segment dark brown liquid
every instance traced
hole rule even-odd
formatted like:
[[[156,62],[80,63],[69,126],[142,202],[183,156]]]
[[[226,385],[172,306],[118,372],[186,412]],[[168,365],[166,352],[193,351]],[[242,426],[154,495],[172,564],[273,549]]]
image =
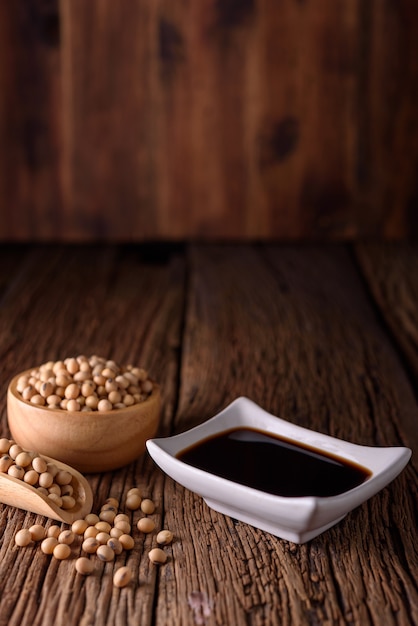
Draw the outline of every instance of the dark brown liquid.
[[[177,458],[186,463],[221,477],[274,495],[290,497],[313,496],[329,497],[345,492],[364,482],[372,474],[369,470],[339,457],[331,455],[302,444],[250,428],[238,428],[208,438],[178,453]]]

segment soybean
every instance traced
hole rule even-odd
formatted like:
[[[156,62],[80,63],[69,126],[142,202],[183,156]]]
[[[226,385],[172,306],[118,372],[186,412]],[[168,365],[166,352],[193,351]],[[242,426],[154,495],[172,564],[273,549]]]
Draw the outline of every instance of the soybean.
[[[109,562],[115,559],[115,554],[111,547],[107,545],[100,545],[97,549],[96,553],[99,559],[106,562]]]
[[[96,514],[92,513],[86,515],[84,519],[89,525],[93,526],[99,522],[100,520],[100,519]]]
[[[69,399],[66,405],[66,407],[67,411],[72,412],[79,412],[81,409],[81,405],[77,400],[73,399]]]
[[[154,548],[149,552],[148,556],[151,562],[155,564],[164,564],[167,560],[167,556],[165,552],[160,548]]]
[[[99,532],[95,527],[96,526],[88,526],[84,532],[84,537],[85,539],[90,538],[95,538]]]
[[[53,550],[53,555],[56,559],[61,560],[67,559],[70,555],[71,553],[71,549],[69,545],[64,543],[58,543]]]
[[[63,544],[70,545],[74,542],[75,536],[75,534],[70,530],[64,530],[59,534],[58,539],[59,543]]]
[[[47,462],[42,457],[38,456],[35,456],[32,461],[32,465],[33,469],[39,473],[41,473],[46,472],[47,468]]]
[[[146,515],[154,513],[155,509],[155,505],[153,501],[149,499],[143,499],[141,503],[140,507],[143,513],[148,514]]]
[[[51,462],[47,462],[47,470],[46,470],[54,479],[57,474],[59,470],[57,466],[53,463]]]
[[[134,546],[134,540],[132,536],[128,534],[124,534],[119,537],[119,540],[125,550],[131,550]]]
[[[155,525],[154,521],[150,518],[146,517],[139,519],[137,523],[137,527],[139,531],[147,534],[151,532],[155,529]]]
[[[94,570],[94,562],[86,557],[80,557],[76,560],[75,567],[77,572],[83,575],[90,575]]]
[[[140,495],[135,493],[128,495],[126,499],[126,507],[130,510],[134,510],[132,511],[138,510],[141,504],[142,499]]]
[[[40,541],[46,538],[46,531],[44,527],[43,526],[39,524],[35,524],[29,528],[29,531],[31,535],[33,541]]]
[[[108,546],[113,550],[116,555],[120,555],[123,551],[123,547],[120,541],[116,538],[110,537],[107,543]]]
[[[70,510],[75,507],[76,501],[72,496],[67,495],[63,495],[61,498],[62,501],[62,505],[61,505],[64,510]]]
[[[99,546],[101,545],[97,539],[93,537],[88,537],[90,538],[85,539],[82,545],[82,550],[90,554],[96,553]]]
[[[111,524],[105,521],[100,521],[95,524],[96,529],[100,532],[102,532],[109,533],[111,529]]]
[[[62,508],[62,498],[55,493],[49,493],[47,497],[54,503],[57,507]]]
[[[14,460],[15,460],[18,455],[22,452],[23,452],[23,449],[18,445],[13,442],[9,449],[8,453],[10,457]]]
[[[105,509],[107,510],[102,510],[99,515],[101,521],[106,521],[104,522],[112,523],[114,520],[116,516],[116,512],[114,510],[110,509]]]
[[[58,485],[63,486],[68,485],[70,484],[72,480],[72,476],[70,472],[66,470],[59,470],[55,476],[55,481]]]
[[[119,505],[119,500],[113,497],[110,497],[105,500],[105,505],[110,505],[116,508],[117,509]]]
[[[22,547],[26,546],[30,544],[32,540],[31,532],[27,529],[21,529],[16,533],[15,537],[15,541],[16,545]]]
[[[16,465],[20,466],[24,468],[28,467],[31,463],[32,462],[32,458],[30,454],[28,452],[22,451],[16,456],[15,461]]]
[[[84,520],[83,519],[79,519],[74,521],[71,527],[72,532],[77,535],[81,535],[85,532],[88,527],[88,523]]]
[[[0,472],[4,472],[4,473],[8,472],[8,470],[13,463],[13,459],[7,454],[4,454],[0,459]]]
[[[106,412],[111,411],[113,407],[112,403],[108,400],[103,398],[103,399],[98,402],[98,411],[102,412]]]
[[[125,534],[129,534],[131,531],[131,525],[128,521],[120,520],[121,521],[117,521],[114,525],[114,527],[120,529]]]
[[[5,438],[1,438],[0,441],[0,454],[6,454],[10,451],[9,450],[11,444],[9,439]]]
[[[121,521],[125,521],[129,523],[130,519],[129,516],[123,513],[120,513],[116,515],[114,519],[114,524],[116,524]]]
[[[57,538],[51,536],[44,539],[41,544],[41,551],[45,554],[51,555],[58,544],[58,542]]]
[[[26,483],[33,486],[37,484],[39,479],[39,475],[36,471],[32,469],[33,470],[29,470],[24,474],[23,479]]]
[[[124,587],[128,585],[132,578],[132,572],[128,566],[122,566],[115,572],[113,578],[113,582],[114,586],[120,588]]]
[[[39,477],[39,485],[48,489],[53,484],[54,480],[53,475],[46,471],[42,473],[41,473]]]
[[[74,492],[74,489],[71,484],[67,485],[63,485],[61,488],[61,495],[63,496],[67,495],[72,496]]]
[[[107,543],[111,537],[109,533],[102,531],[100,533],[99,531],[95,538],[101,545],[103,545],[107,544]]]
[[[47,531],[47,536],[49,537],[53,537],[57,539],[59,537],[61,530],[60,526],[56,525],[53,525],[49,527]]]
[[[163,545],[167,545],[173,542],[173,533],[169,530],[165,529],[160,531],[157,535],[156,539],[158,544]]]
[[[23,479],[25,473],[24,468],[21,467],[17,465],[11,465],[7,471],[8,474],[13,477],[19,479]]]

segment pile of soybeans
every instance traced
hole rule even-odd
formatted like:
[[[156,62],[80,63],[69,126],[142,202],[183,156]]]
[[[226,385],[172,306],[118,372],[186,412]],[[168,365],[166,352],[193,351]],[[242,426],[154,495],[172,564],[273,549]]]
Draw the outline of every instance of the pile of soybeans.
[[[72,411],[94,411],[105,412],[117,409],[122,409],[144,401],[148,398],[154,387],[146,369],[130,365],[120,366],[114,361],[95,355],[89,356],[80,355],[76,357],[70,357],[63,360],[47,362],[19,377],[16,388],[23,400],[48,408]]]

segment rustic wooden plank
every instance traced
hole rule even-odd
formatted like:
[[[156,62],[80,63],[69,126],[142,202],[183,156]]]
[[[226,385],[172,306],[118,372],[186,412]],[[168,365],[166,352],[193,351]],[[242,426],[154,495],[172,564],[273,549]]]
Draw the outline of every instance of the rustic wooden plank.
[[[13,278],[26,255],[27,250],[27,246],[14,244],[4,244],[0,246],[0,303],[9,287],[13,282]]]
[[[416,125],[418,65],[417,43],[418,39],[418,22],[415,4],[410,0],[403,0],[397,3],[376,1],[367,3],[361,3],[359,8],[362,27],[359,33],[360,60],[358,94],[358,144],[357,175],[355,189],[357,211],[362,213],[363,233],[371,236],[408,237],[417,233],[416,199],[417,195],[416,168],[418,156],[418,133]],[[402,167],[392,167],[397,161]]]
[[[418,156],[418,138],[415,121],[416,103],[418,20],[414,2],[320,0],[315,4],[290,0],[204,0],[197,2],[134,0],[128,4],[106,0],[33,0],[23,3],[0,3],[0,239],[124,240],[203,239],[351,238],[361,236],[401,237],[417,231],[415,174]]]
[[[253,213],[248,184],[251,165],[248,158],[248,148],[254,141],[253,130],[257,117],[247,126],[250,109],[253,113],[258,102],[257,85],[254,78],[258,70],[252,59],[259,60],[259,53],[253,41],[257,17],[257,2],[223,3],[207,0],[199,3],[173,3],[166,1],[158,2],[157,24],[159,40],[157,74],[155,88],[159,115],[157,119],[160,143],[158,154],[160,169],[161,234],[165,237],[246,236],[249,219],[255,225],[254,236],[258,234],[258,215],[263,215],[263,210]]]
[[[416,432],[410,429],[417,410],[415,398],[401,364],[369,302],[361,280],[345,249],[274,247],[268,249],[210,246],[193,248],[190,260],[188,307],[186,313],[178,409],[174,431],[180,431],[205,420],[239,395],[246,395],[270,411],[296,423],[360,443],[382,445],[416,445]],[[342,523],[307,544],[298,546],[211,511],[199,498],[168,479],[165,488],[165,522],[182,539],[173,544],[171,569],[161,572],[155,620],[160,624],[191,624],[200,610],[191,608],[190,601],[198,596],[207,607],[206,624],[358,624],[411,624],[417,622],[417,587],[418,559],[416,541],[417,488],[415,460],[388,488],[348,515]]]
[[[154,162],[155,140],[151,78],[153,69],[151,40],[152,34],[151,25],[152,3],[137,0],[126,5],[102,0],[86,3],[81,0],[64,0],[61,4],[62,15],[63,92],[64,130],[64,179],[66,232],[64,239],[88,239],[95,238],[114,241],[144,240],[161,236],[156,221],[156,173]]]
[[[160,433],[168,432],[176,400],[177,365],[183,297],[184,269],[182,260],[173,249],[164,255],[144,248],[65,248],[51,246],[30,248],[3,295],[0,316],[3,332],[0,342],[3,381],[1,435],[8,435],[4,405],[7,382],[12,374],[27,366],[75,353],[112,355],[121,362],[142,363],[162,385],[164,402]],[[157,571],[150,565],[147,554],[155,538],[135,533],[135,549],[118,557],[115,563],[102,566],[97,573],[85,580],[75,574],[73,559],[59,564],[36,549],[21,550],[14,546],[14,534],[20,527],[47,520],[11,507],[0,506],[0,558],[2,573],[0,584],[0,624],[17,625],[32,623],[38,626],[52,623],[125,625],[129,623],[151,624]],[[145,454],[136,462],[115,472],[88,476],[94,491],[94,505],[96,510],[109,494],[122,499],[129,488],[136,485],[157,503],[155,522],[160,525],[163,511],[162,478]],[[112,586],[112,570],[126,561],[134,569],[134,580],[127,590],[117,591]],[[74,558],[81,551],[79,546],[73,549]],[[7,339],[8,334],[13,337],[13,346]]]
[[[23,3],[0,2],[0,239],[24,240],[33,237],[41,241],[62,232],[61,215],[61,170],[60,151],[62,147],[61,124],[61,78],[59,36],[58,0],[29,0]]]
[[[331,2],[325,1],[315,7],[308,3],[299,3],[291,1],[281,3],[280,9],[274,1],[260,2],[260,21],[257,36],[259,59],[258,73],[262,76],[257,85],[259,107],[253,144],[256,151],[258,170],[253,177],[257,186],[253,201],[263,200],[268,217],[266,235],[269,231],[279,236],[281,232],[289,237],[349,237],[361,227],[361,220],[352,211],[352,181],[356,160],[356,119],[353,115],[357,98],[358,64],[357,34],[360,28],[358,3]]]
[[[321,1],[320,6],[286,0],[278,5],[274,0],[218,1],[172,3],[163,0],[152,5],[142,0],[130,4],[130,18],[127,22],[123,5],[101,1],[89,3],[64,2],[62,18],[65,100],[66,208],[72,236],[85,237],[89,231],[104,238],[198,238],[345,237],[372,234],[400,236],[415,222],[408,205],[416,193],[413,174],[418,154],[417,134],[413,131],[414,86],[417,76],[413,41],[417,23],[412,3],[394,4]],[[406,166],[394,169],[391,164],[393,155]],[[120,206],[125,220],[113,211]],[[387,46],[388,31],[395,42]],[[89,36],[94,26],[95,38]]]
[[[401,349],[414,376],[418,376],[418,329],[416,312],[418,305],[418,294],[416,277],[418,272],[418,250],[415,244],[400,243],[391,243],[358,243],[355,247],[356,257],[375,301],[397,344]]]
[[[249,0],[241,3],[207,0],[199,3],[158,2],[152,9],[143,2],[135,2],[126,31],[124,45],[116,56],[111,43],[121,29],[123,6],[106,3],[65,3],[64,28],[65,58],[69,56],[66,77],[71,93],[67,118],[71,116],[71,165],[76,213],[85,216],[72,225],[76,233],[86,227],[89,219],[96,220],[97,232],[108,236],[180,238],[188,237],[259,238],[276,236],[351,235],[359,226],[350,217],[350,188],[356,165],[356,128],[353,113],[357,100],[357,2],[340,5],[324,0],[319,10],[306,3]],[[129,220],[119,220],[113,215],[114,205],[122,206]],[[97,158],[98,142],[104,143],[106,157]],[[114,99],[111,91],[115,86],[126,98]],[[97,33],[93,48],[89,35],[93,23]],[[111,157],[116,151],[126,158],[118,160]],[[133,68],[137,66],[144,68],[139,78]],[[148,193],[155,177],[159,184]],[[319,151],[327,153],[327,159],[319,158]],[[134,154],[131,142],[136,141],[137,149]],[[138,189],[142,189],[145,197],[138,197]],[[135,49],[126,42],[138,42]],[[138,130],[147,124],[147,132]],[[103,58],[102,71],[97,67]]]
[[[293,248],[193,247],[189,260],[184,341],[179,341],[184,299],[184,267],[181,253],[142,247],[118,248],[49,246],[25,248],[17,259],[0,250],[0,327],[5,330],[0,339],[4,383],[17,367],[31,365],[34,357],[56,358],[65,351],[106,351],[122,361],[145,361],[163,385],[165,404],[161,433],[182,429],[207,418],[240,393],[247,395],[272,411],[301,424],[364,443],[390,444],[401,443],[415,446],[416,433],[409,428],[416,414],[416,403],[401,364],[369,302],[360,279],[345,248]],[[58,564],[32,549],[19,550],[12,544],[16,528],[43,519],[8,507],[0,507],[0,624],[125,624],[130,623],[195,625],[207,606],[206,624],[411,624],[417,621],[415,525],[417,487],[415,460],[395,482],[336,527],[305,546],[297,546],[210,511],[200,500],[165,477],[145,458],[117,472],[91,477],[96,505],[109,495],[121,495],[136,482],[157,501],[156,523],[170,527],[177,535],[167,565],[156,574],[145,557],[153,539],[136,537],[136,549],[127,559],[137,572],[133,585],[119,593],[112,588],[109,577],[112,566],[105,565],[101,574],[83,580],[74,575],[71,562]],[[7,433],[3,398],[0,435]],[[171,420],[177,405],[177,383],[181,392],[174,426]],[[183,365],[178,373],[178,357]]]

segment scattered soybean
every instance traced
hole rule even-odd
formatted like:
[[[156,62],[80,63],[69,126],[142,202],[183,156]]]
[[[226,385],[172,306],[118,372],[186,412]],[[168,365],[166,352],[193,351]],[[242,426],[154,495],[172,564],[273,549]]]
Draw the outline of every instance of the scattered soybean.
[[[77,572],[82,575],[90,575],[94,570],[94,562],[86,557],[80,557],[76,560],[75,567]]]
[[[121,566],[114,574],[113,579],[113,583],[115,587],[122,588],[128,585],[132,578],[132,573],[131,569],[127,566]]]
[[[162,564],[166,563],[167,559],[167,554],[160,548],[154,548],[149,552],[148,556],[151,562],[155,564]]]

